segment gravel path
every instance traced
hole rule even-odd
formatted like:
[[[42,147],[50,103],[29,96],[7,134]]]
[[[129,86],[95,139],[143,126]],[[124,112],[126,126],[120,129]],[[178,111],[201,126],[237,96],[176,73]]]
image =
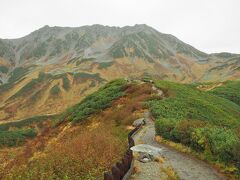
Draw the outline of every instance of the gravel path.
[[[154,140],[155,134],[154,124],[150,117],[149,111],[145,113],[146,124],[135,136],[134,134],[134,139],[136,144],[147,144],[161,149],[161,156],[165,158],[164,166],[167,167],[167,166],[172,167],[179,177],[180,179],[189,180],[217,180],[226,179],[215,171],[214,169],[204,162],[190,157],[179,152],[173,149],[167,147],[158,143]],[[133,179],[137,179],[143,180],[147,179],[156,180],[165,179],[164,174],[159,167],[161,167],[160,163],[156,162],[142,163],[136,160],[135,159],[135,164],[139,169],[139,173],[133,174]]]

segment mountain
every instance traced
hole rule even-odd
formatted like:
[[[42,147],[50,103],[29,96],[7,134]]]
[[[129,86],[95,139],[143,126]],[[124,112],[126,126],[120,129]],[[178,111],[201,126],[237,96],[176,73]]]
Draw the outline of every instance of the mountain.
[[[19,119],[35,115],[48,114],[54,114],[60,112],[70,106],[75,104],[86,95],[96,90],[102,84],[106,82],[119,77],[134,78],[144,77],[149,75],[154,77],[181,82],[222,81],[230,79],[236,79],[240,77],[240,55],[227,53],[209,54],[202,52],[171,35],[161,33],[154,29],[146,25],[140,25],[120,27],[113,27],[97,25],[70,28],[72,27],[52,27],[46,26],[24,37],[17,39],[0,39],[0,85],[0,120]]]

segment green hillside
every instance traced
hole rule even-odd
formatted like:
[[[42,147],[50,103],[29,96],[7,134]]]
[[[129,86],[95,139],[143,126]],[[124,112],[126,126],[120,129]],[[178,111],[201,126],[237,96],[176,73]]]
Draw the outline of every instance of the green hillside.
[[[223,86],[217,87],[213,90],[212,89],[212,93],[218,96],[222,97],[231,101],[239,105],[240,105],[240,81],[227,81]]]
[[[240,106],[229,100],[224,98],[229,96],[222,95],[218,92],[219,97],[210,92],[205,92],[197,89],[190,85],[163,81],[155,81],[156,86],[164,91],[167,97],[162,100],[154,99],[148,102],[148,103],[153,115],[156,119],[156,133],[167,139],[182,143],[191,147],[197,151],[204,153],[207,158],[214,161],[219,161],[231,164],[238,164],[240,161],[239,153],[240,149],[239,129],[240,125]],[[229,93],[236,91],[228,86],[226,87],[230,88]]]
[[[78,122],[88,117],[92,114],[111,106],[111,102],[115,99],[116,99],[124,95],[124,87],[127,83],[128,82],[122,79],[120,79],[108,83],[108,84],[101,88],[96,92],[88,96],[78,104],[70,108],[64,113],[63,113],[61,119],[60,117],[60,121],[66,119],[72,122]]]

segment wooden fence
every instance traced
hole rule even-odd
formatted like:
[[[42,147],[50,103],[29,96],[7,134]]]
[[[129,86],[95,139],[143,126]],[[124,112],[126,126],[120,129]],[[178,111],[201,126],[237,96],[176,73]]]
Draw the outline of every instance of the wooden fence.
[[[104,173],[104,180],[119,180],[123,179],[123,178],[129,170],[131,166],[133,158],[133,153],[131,149],[129,149],[135,145],[132,135],[142,126],[139,126],[135,128],[128,134],[128,148],[121,161],[116,163],[113,167],[112,165],[111,171],[107,172]]]

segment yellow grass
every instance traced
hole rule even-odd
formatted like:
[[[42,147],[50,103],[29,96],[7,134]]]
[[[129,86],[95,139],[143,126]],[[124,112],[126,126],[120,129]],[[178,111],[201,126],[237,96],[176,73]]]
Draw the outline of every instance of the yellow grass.
[[[166,180],[178,180],[179,178],[175,171],[174,171],[172,167],[162,167],[161,166],[160,171],[165,173],[167,175]]]
[[[161,164],[165,162],[165,159],[163,157],[159,156],[157,156],[154,160],[157,162],[161,163]]]

